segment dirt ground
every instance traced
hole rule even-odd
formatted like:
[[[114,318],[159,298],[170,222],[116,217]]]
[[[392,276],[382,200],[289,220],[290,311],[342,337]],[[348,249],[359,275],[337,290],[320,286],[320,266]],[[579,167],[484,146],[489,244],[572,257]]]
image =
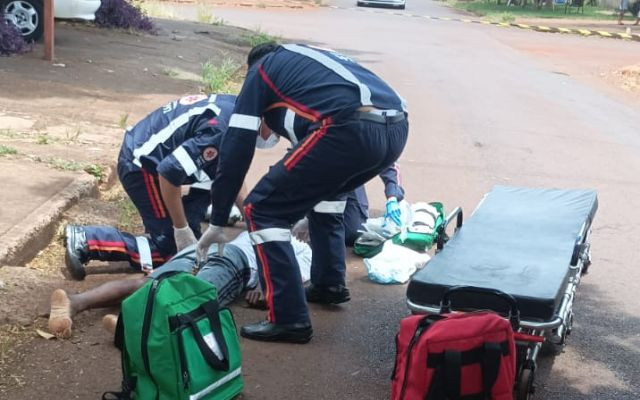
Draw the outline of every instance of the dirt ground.
[[[21,57],[2,58],[0,64],[0,114],[30,120],[30,124],[0,129],[0,143],[18,148],[17,158],[35,156],[109,165],[116,159],[123,126],[136,121],[160,105],[181,95],[199,92],[201,84],[199,79],[201,63],[211,60],[218,62],[229,57],[241,65],[248,50],[247,31],[231,27],[162,20],[157,35],[136,34],[98,29],[83,24],[57,23],[56,66],[41,62],[42,47],[37,45],[34,52]],[[81,291],[108,280],[138,275],[122,274],[128,267],[97,265],[94,270],[110,274],[90,274],[84,282],[75,282],[65,277],[61,239],[59,234],[27,267],[0,267],[0,398],[19,399],[60,398],[97,398],[106,390],[119,388],[119,355],[101,326],[102,315],[113,310],[96,310],[83,313],[74,320],[75,334],[71,340],[44,339],[36,330],[45,330],[49,296],[54,287],[62,287],[73,292]],[[577,64],[583,76],[613,91],[624,90],[636,100],[640,99],[639,75],[637,69],[621,67],[619,62],[596,66],[593,55],[580,54],[578,48],[575,55],[557,54],[550,45],[519,49],[531,53],[540,52],[540,57],[565,57],[557,63],[564,68]],[[60,228],[66,221],[112,224],[134,232],[141,232],[140,222],[118,186],[103,191],[100,199],[87,199],[67,212]]]

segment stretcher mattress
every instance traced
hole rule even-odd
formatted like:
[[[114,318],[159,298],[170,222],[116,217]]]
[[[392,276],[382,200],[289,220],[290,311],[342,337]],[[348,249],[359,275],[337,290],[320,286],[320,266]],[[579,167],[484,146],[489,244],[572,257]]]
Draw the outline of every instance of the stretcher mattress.
[[[584,224],[589,227],[597,209],[597,193],[593,190],[575,190],[537,189],[496,186],[486,196],[471,217],[435,257],[421,270],[417,272],[409,283],[407,296],[410,301],[419,305],[438,306],[443,294],[448,288],[459,285],[496,289],[510,294],[517,299],[522,319],[538,321],[550,321],[559,307],[571,272],[570,266],[574,250]],[[501,304],[488,296],[465,294],[452,299],[453,308],[469,308],[502,310]]]

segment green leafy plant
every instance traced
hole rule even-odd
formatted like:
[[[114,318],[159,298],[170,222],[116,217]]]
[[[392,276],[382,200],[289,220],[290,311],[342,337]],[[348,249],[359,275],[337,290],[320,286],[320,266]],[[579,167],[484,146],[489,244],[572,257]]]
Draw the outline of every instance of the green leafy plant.
[[[211,60],[202,64],[202,73],[203,91],[207,94],[229,92],[233,90],[234,84],[233,79],[235,78],[240,66],[232,58],[226,58],[219,64],[214,64]]]
[[[249,46],[254,47],[261,44],[271,42],[280,42],[281,37],[270,34],[264,31],[259,27],[244,36],[246,42]]]
[[[123,130],[127,128],[127,123],[129,116],[129,114],[127,113],[120,115],[120,118],[118,126]]]
[[[1,145],[0,146],[0,156],[10,155],[14,155],[18,153],[18,151],[14,148],[9,146]]]
[[[105,172],[103,167],[101,165],[97,164],[90,164],[85,166],[84,171],[95,177],[100,181],[103,181]]]
[[[39,135],[36,140],[36,143],[40,145],[46,145],[51,143],[51,141],[47,134],[41,134],[43,135]]]

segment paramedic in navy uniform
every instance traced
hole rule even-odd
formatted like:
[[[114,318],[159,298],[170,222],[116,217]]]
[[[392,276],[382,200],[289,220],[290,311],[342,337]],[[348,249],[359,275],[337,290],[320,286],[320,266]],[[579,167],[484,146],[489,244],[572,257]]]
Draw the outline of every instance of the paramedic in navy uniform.
[[[220,147],[218,168],[212,188],[213,211],[210,225],[198,242],[197,253],[200,261],[204,260],[210,244],[227,242],[229,237],[224,225],[250,165],[256,148],[273,146],[279,137],[288,138],[293,147],[260,180],[245,200],[244,212],[260,268],[261,282],[268,308],[267,320],[243,327],[240,332],[244,337],[255,340],[306,343],[312,338],[312,330],[301,277],[290,241],[291,226],[308,214],[313,254],[311,285],[306,292],[307,301],[336,304],[349,300],[349,293],[345,285],[345,252],[343,217],[346,194],[369,180],[394,163],[404,148],[409,133],[404,102],[396,92],[377,76],[345,56],[332,51],[294,44],[279,45],[268,43],[253,48],[248,57],[249,70]]]
[[[235,102],[235,95],[191,95],[169,103],[153,112],[125,133],[118,161],[118,176],[125,190],[140,214],[148,236],[134,236],[110,226],[87,226],[67,225],[66,230],[66,265],[74,279],[83,279],[86,273],[85,264],[92,259],[107,261],[128,261],[132,267],[148,272],[166,261],[178,251],[196,242],[200,234],[200,225],[210,201],[210,182],[215,174],[219,144],[222,132],[226,130]],[[181,185],[192,185],[187,196],[182,196]]]

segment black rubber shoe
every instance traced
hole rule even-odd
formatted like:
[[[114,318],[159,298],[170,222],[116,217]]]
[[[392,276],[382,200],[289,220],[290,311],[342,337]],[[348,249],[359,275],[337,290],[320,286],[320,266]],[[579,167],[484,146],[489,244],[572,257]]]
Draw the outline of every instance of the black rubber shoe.
[[[86,277],[85,265],[83,265],[89,261],[89,252],[84,229],[82,227],[75,225],[67,225],[65,229],[65,263],[68,270],[72,277],[77,280],[82,280]]]
[[[310,323],[280,324],[274,324],[267,321],[263,321],[258,323],[243,326],[240,332],[242,336],[248,339],[260,341],[279,342],[296,343],[301,344],[308,343],[311,339],[313,335],[312,327]]]
[[[350,293],[347,287],[343,286],[329,286],[323,287],[311,285],[304,289],[307,301],[311,303],[330,304],[341,304],[350,301]]]

